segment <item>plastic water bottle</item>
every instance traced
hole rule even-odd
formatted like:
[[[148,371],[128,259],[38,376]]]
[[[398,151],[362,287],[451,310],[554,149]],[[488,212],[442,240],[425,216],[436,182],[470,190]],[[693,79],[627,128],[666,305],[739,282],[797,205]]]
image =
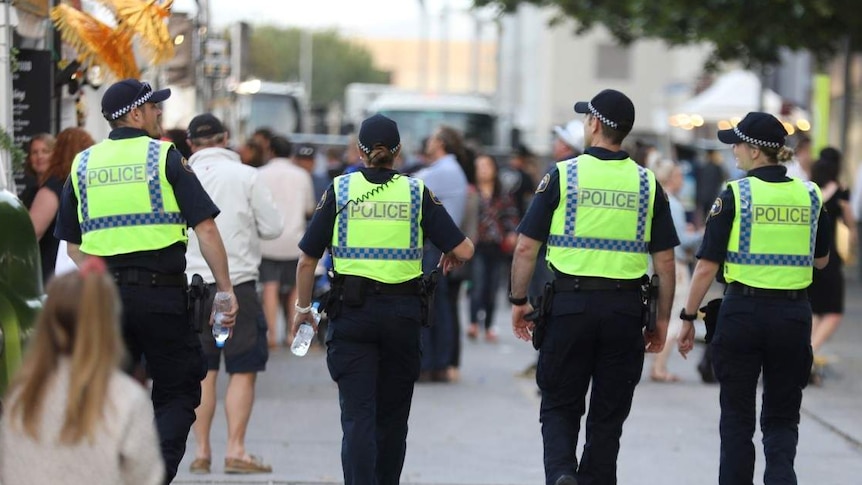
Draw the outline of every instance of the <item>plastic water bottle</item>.
[[[304,356],[308,350],[315,333],[314,327],[310,324],[304,321],[299,327],[298,331],[291,346],[291,352],[298,356]],[[312,303],[311,314],[314,319],[316,324],[319,324],[321,318],[318,310],[319,306],[319,302]]]
[[[219,348],[223,347],[230,334],[230,329],[221,326],[224,318],[224,313],[230,310],[231,304],[231,299],[229,294],[225,292],[217,292],[214,298],[213,307],[215,313],[214,318],[214,322],[212,326],[212,333],[215,340],[215,344]]]

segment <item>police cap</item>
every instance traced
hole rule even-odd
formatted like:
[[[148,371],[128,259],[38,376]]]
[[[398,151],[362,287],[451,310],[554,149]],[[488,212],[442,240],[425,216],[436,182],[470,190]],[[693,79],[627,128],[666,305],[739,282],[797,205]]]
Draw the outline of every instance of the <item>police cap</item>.
[[[103,116],[109,121],[113,121],[118,119],[132,110],[148,102],[154,103],[158,103],[162,102],[170,97],[171,93],[171,89],[165,89],[154,91],[150,84],[146,82],[141,82],[135,79],[125,79],[110,86],[106,91],[102,98],[101,105]]]
[[[611,128],[628,133],[632,129],[635,119],[635,109],[633,103],[626,95],[619,91],[611,89],[605,89],[593,97],[591,101],[577,102],[574,106],[574,112],[585,114],[590,114],[603,123]]]
[[[750,112],[732,129],[718,130],[718,138],[721,142],[729,144],[743,143],[770,148],[779,149],[785,145],[785,138],[788,134],[782,123],[771,114],[762,112]]]

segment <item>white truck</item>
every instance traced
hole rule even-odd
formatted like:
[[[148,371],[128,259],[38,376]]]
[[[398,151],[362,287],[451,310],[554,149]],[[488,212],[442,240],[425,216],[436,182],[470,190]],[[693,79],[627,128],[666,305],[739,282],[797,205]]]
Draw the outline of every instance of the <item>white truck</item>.
[[[404,153],[407,157],[422,149],[422,143],[439,125],[448,125],[462,132],[466,139],[481,147],[495,147],[500,145],[501,137],[497,130],[497,111],[491,99],[485,96],[469,94],[440,94],[420,93],[402,90],[388,85],[370,85],[350,85],[346,91],[345,110],[346,121],[357,131],[362,119],[376,113],[382,114],[398,122]]]

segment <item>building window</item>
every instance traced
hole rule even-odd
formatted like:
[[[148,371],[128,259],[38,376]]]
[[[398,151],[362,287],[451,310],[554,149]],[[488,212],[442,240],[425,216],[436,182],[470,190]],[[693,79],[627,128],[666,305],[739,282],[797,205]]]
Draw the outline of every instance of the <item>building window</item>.
[[[597,61],[597,79],[629,80],[630,76],[630,48],[614,44],[598,44]]]

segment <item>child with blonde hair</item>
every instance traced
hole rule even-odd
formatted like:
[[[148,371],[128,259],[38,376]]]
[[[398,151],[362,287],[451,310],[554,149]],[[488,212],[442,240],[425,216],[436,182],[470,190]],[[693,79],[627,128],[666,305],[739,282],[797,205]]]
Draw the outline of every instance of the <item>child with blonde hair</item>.
[[[6,485],[41,483],[87,484],[98,483],[127,484],[160,484],[164,478],[164,467],[159,450],[152,405],[143,388],[119,369],[123,348],[119,331],[120,305],[116,287],[102,259],[90,257],[82,264],[80,271],[56,277],[49,283],[44,308],[37,323],[27,355],[6,396],[6,411],[0,426],[0,482]]]

